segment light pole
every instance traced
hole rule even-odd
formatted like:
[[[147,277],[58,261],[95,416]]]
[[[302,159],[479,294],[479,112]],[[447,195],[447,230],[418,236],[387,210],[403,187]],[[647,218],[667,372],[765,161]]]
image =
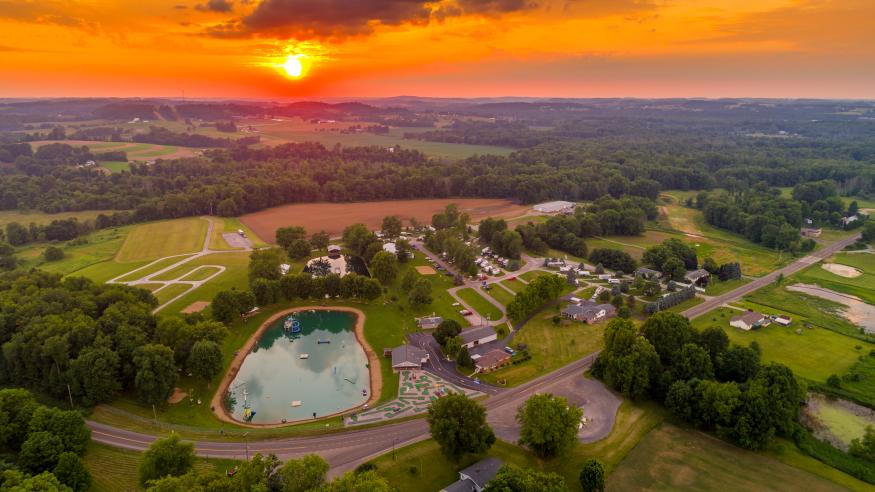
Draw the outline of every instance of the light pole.
[[[248,463],[249,459],[248,437],[249,432],[247,432],[243,434],[245,447],[245,454],[246,460]]]

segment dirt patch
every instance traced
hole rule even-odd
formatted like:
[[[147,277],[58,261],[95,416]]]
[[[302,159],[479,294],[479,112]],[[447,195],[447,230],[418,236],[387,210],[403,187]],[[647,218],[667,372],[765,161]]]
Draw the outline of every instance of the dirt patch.
[[[167,403],[171,404],[175,404],[179,403],[185,399],[188,395],[188,393],[184,391],[179,388],[174,388],[172,395],[168,398]]]
[[[438,272],[432,267],[428,266],[418,266],[416,267],[415,267],[417,271],[420,275],[434,275]]]
[[[208,301],[196,301],[182,310],[182,314],[188,314],[200,312],[204,310],[211,303]]]
[[[841,276],[847,278],[855,278],[860,276],[864,273],[862,271],[856,268],[850,266],[834,263],[823,263],[822,268],[836,275]]]
[[[276,229],[290,225],[304,226],[310,233],[324,229],[333,236],[339,236],[345,227],[355,223],[362,223],[372,229],[378,229],[386,215],[397,215],[406,222],[413,218],[423,223],[428,223],[433,215],[441,211],[450,203],[456,204],[461,211],[469,214],[473,223],[487,217],[513,218],[524,214],[529,208],[506,200],[496,199],[430,199],[426,200],[405,200],[345,203],[323,203],[291,204],[241,216],[240,221],[252,230],[256,236],[274,242]]]
[[[370,379],[370,396],[365,405],[371,407],[379,400],[382,389],[382,378],[379,359],[376,353],[366,340],[364,334],[365,314],[360,310],[355,308],[340,306],[323,307],[319,306],[306,306],[283,310],[276,313],[263,322],[240,349],[231,364],[230,368],[223,378],[211,401],[211,410],[222,421],[245,427],[258,428],[273,428],[291,425],[301,422],[301,419],[277,424],[256,424],[241,422],[235,419],[227,412],[222,403],[222,398],[237,374],[244,360],[263,333],[270,325],[278,319],[292,313],[311,310],[340,311],[356,314],[355,335],[367,356]],[[322,416],[320,420],[332,417],[355,410],[354,408],[333,414]]]

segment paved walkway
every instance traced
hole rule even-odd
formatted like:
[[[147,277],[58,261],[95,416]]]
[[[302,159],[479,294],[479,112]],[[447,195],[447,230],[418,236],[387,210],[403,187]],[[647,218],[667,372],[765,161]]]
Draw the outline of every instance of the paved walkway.
[[[188,289],[155,308],[153,314],[158,312],[224,272],[227,268],[222,265],[200,265],[191,270],[185,272],[175,279],[169,280],[157,280],[158,277],[200,257],[212,254],[245,252],[253,249],[248,245],[241,248],[228,250],[212,250],[209,246],[214,227],[213,219],[206,217],[200,217],[208,222],[208,230],[201,250],[195,253],[191,253],[167,256],[155,260],[146,265],[125,273],[107,281],[108,284],[122,284],[132,286],[148,284],[163,284],[151,292],[155,294],[173,285],[187,285]],[[139,271],[147,269],[156,264],[172,258],[181,258],[180,261],[175,262],[159,270],[134,280],[128,281],[119,280],[130,276]],[[185,280],[183,279],[202,269],[213,269],[217,270],[206,278],[199,280]]]

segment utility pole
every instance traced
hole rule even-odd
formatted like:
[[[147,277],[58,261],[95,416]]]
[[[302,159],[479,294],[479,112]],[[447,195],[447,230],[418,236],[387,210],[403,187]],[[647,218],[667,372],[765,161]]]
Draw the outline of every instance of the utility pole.
[[[155,423],[156,427],[160,429],[160,424],[157,416],[157,412],[154,404],[152,404],[153,415],[155,420]]]
[[[246,460],[248,463],[249,459],[248,437],[249,432],[247,432],[243,434],[245,446],[245,452]]]

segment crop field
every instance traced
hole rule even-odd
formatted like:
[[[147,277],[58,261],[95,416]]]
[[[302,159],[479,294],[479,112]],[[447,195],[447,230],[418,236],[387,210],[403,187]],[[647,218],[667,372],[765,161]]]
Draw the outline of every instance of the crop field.
[[[556,369],[572,361],[601,349],[603,345],[603,335],[607,322],[602,322],[591,325],[577,322],[563,321],[558,325],[553,325],[552,317],[559,314],[559,305],[536,315],[518,332],[513,341],[514,345],[521,343],[525,343],[532,358],[528,361],[481,376],[483,380],[494,383],[500,381],[506,382],[507,386],[515,386]]]
[[[683,429],[669,424],[664,424],[646,436],[613,471],[607,480],[607,490],[687,490],[716,491],[728,490],[763,491],[839,491],[852,484],[862,487],[866,485],[845,476],[845,482],[840,485],[762,454],[747,451],[702,433]]]
[[[487,154],[508,155],[513,149],[505,147],[435,142],[430,142],[403,138],[404,133],[413,133],[416,129],[404,128],[391,128],[388,135],[379,135],[365,132],[357,133],[342,133],[338,130],[347,128],[355,124],[366,126],[370,124],[366,122],[341,122],[325,124],[313,124],[299,118],[283,118],[282,121],[264,120],[247,120],[239,126],[251,126],[258,131],[252,134],[247,133],[239,134],[240,136],[259,135],[263,144],[274,145],[285,143],[312,141],[321,143],[328,148],[338,144],[348,147],[357,146],[378,146],[386,148],[394,146],[417,150],[434,157],[450,160],[457,160],[466,158],[476,154]]]
[[[709,327],[719,327],[725,331],[733,343],[745,346],[756,340],[762,350],[762,360],[778,362],[788,366],[797,376],[813,381],[823,383],[831,374],[844,375],[855,363],[863,351],[855,348],[861,345],[860,341],[817,326],[813,328],[803,328],[803,320],[796,318],[791,326],[783,327],[773,324],[758,330],[745,331],[729,326],[729,319],[742,312],[727,308],[721,308],[694,320],[693,324],[699,331]],[[769,314],[778,310],[761,309],[760,311]],[[803,330],[801,335],[796,333],[797,328]]]
[[[345,227],[355,223],[362,223],[372,229],[379,229],[385,216],[390,215],[397,215],[405,221],[414,218],[424,223],[430,222],[432,215],[441,211],[449,204],[456,204],[461,211],[469,214],[473,222],[489,217],[511,217],[523,214],[529,208],[506,200],[496,199],[429,199],[427,200],[408,200],[344,203],[313,203],[285,205],[245,215],[240,218],[240,222],[251,229],[258,237],[271,243],[275,241],[275,233],[278,228],[291,225],[304,226],[309,233],[325,230],[334,236],[340,235]]]
[[[87,448],[83,460],[86,467],[92,476],[92,484],[91,491],[96,492],[131,492],[142,490],[138,483],[138,467],[141,460],[141,454],[136,452],[124,450],[91,442]],[[222,472],[237,463],[231,460],[222,460],[197,458],[194,467],[200,471],[217,471]]]
[[[201,149],[197,148],[179,147],[144,143],[126,142],[115,142],[62,140],[60,141],[46,141],[30,142],[35,149],[48,144],[55,143],[61,143],[73,146],[86,146],[94,152],[122,151],[126,152],[129,161],[140,161],[153,160],[158,158],[167,159],[194,157],[200,154]]]
[[[191,253],[201,250],[208,227],[208,222],[200,218],[187,218],[149,223],[137,226],[130,232],[116,258],[120,262],[155,259],[176,254]]]

